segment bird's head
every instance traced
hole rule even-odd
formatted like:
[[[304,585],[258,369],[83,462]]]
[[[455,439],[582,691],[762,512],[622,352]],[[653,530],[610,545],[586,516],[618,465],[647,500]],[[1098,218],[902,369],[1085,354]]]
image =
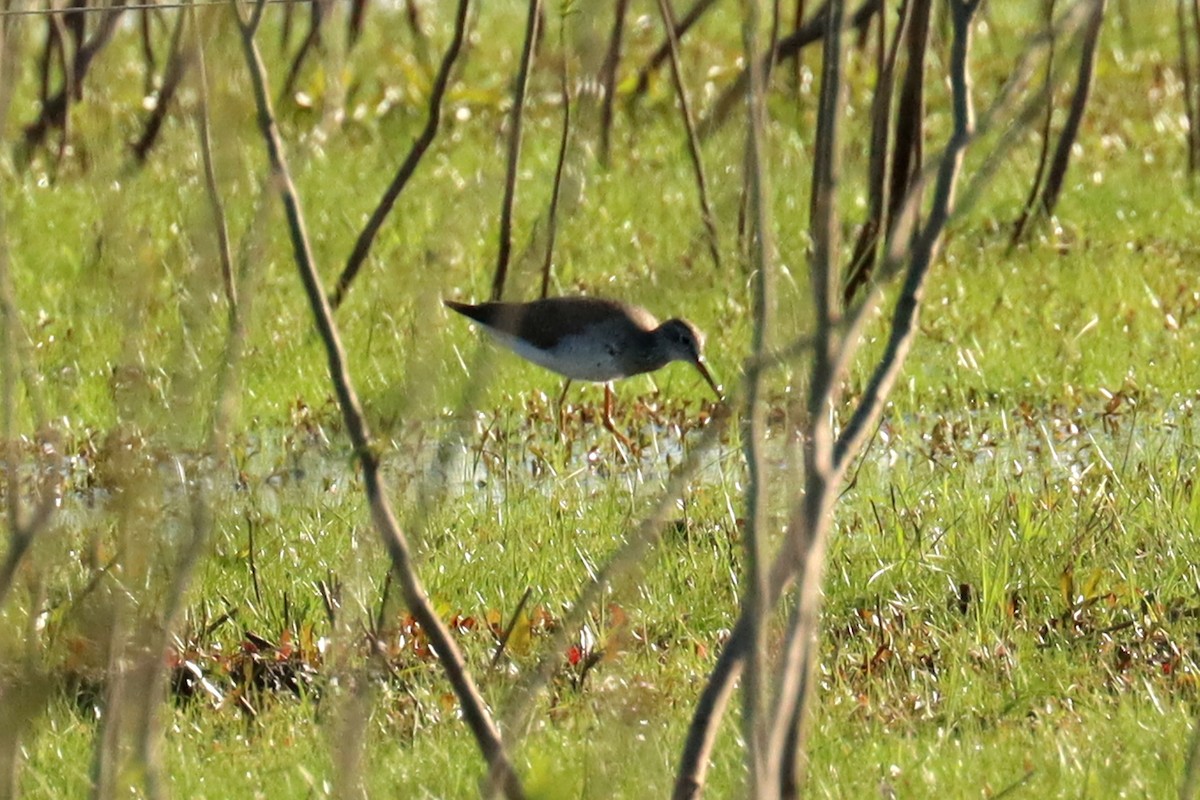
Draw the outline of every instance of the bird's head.
[[[703,356],[704,335],[687,320],[675,318],[665,322],[659,327],[657,334],[665,349],[669,361],[677,360],[693,363],[720,400],[724,399],[721,391],[708,369]]]

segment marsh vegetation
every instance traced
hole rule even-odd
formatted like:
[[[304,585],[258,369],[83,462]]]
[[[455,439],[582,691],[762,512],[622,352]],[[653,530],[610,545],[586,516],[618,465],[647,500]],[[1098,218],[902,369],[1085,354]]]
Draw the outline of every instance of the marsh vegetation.
[[[1200,14],[1194,3],[1015,2],[717,3],[407,3],[4,6],[0,60],[0,319],[4,540],[0,548],[0,797],[96,797],[527,796],[1102,797],[1190,795],[1200,639],[1197,204]],[[617,384],[616,422],[628,445],[601,427],[602,390],[577,384],[558,409],[559,379],[484,342],[440,302],[551,295],[609,296],[696,323],[726,403],[683,363]]]

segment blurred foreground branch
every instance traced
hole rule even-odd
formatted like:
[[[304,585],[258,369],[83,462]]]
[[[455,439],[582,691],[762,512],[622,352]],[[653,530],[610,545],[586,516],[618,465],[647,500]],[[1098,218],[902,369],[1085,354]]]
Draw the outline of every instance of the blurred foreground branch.
[[[507,755],[499,733],[467,667],[460,649],[433,607],[415,569],[407,539],[396,520],[382,482],[379,460],[348,371],[345,352],[318,274],[298,196],[293,185],[268,93],[266,71],[254,37],[265,5],[259,0],[248,22],[239,17],[243,49],[254,92],[260,129],[267,149],[272,174],[283,201],[296,263],[326,352],[331,379],[354,451],[361,467],[372,518],[392,562],[394,572],[411,613],[424,629],[460,702],[464,716],[493,774],[497,775],[507,797],[518,798],[525,796],[520,781]]]
[[[806,477],[804,495],[792,504],[785,539],[771,566],[763,613],[771,613],[790,585],[797,584],[797,599],[776,674],[781,680],[772,724],[771,751],[780,766],[780,783],[773,796],[792,797],[802,791],[805,723],[814,685],[811,678],[816,660],[821,583],[832,512],[843,476],[876,424],[913,341],[926,277],[937,256],[947,224],[971,205],[978,192],[967,192],[962,203],[954,201],[967,147],[992,126],[1003,125],[1011,128],[987,160],[981,179],[991,178],[991,168],[1015,141],[1012,130],[1022,130],[1041,103],[1039,94],[1016,113],[1011,112],[1031,73],[1033,54],[1044,50],[1049,36],[1038,37],[1013,71],[1013,76],[980,125],[974,124],[968,63],[971,24],[980,0],[953,0],[950,69],[954,127],[944,151],[907,193],[888,241],[880,279],[889,278],[904,263],[904,279],[894,310],[884,353],[875,364],[867,387],[842,431],[834,437],[835,413],[843,380],[859,344],[862,325],[882,299],[882,285],[877,283],[867,297],[848,313],[849,323],[842,323],[833,312],[824,319],[829,331],[829,361],[821,367],[822,334],[819,327],[804,441]],[[716,731],[736,681],[751,656],[756,623],[744,609],[714,668],[694,712],[677,777],[675,798],[693,798],[701,795]],[[1080,0],[1059,21],[1052,35],[1074,35],[1097,0]],[[825,202],[817,203],[817,188],[833,186],[819,171],[828,169],[828,162],[819,154],[814,169],[814,237],[818,220],[827,214]],[[817,307],[825,303],[829,287],[821,279],[813,281]],[[823,100],[820,114],[835,112],[837,105]],[[841,341],[831,341],[838,325],[847,326]],[[918,212],[928,204],[928,219],[918,224]],[[829,266],[814,256],[814,271]]]

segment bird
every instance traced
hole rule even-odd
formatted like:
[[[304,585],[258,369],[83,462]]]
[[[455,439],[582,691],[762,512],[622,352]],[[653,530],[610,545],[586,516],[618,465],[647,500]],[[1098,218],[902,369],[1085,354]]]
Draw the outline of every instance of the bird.
[[[473,304],[444,300],[445,306],[479,324],[492,338],[516,354],[567,379],[559,399],[559,410],[573,380],[603,383],[605,388],[603,426],[628,447],[631,443],[612,423],[613,380],[658,370],[675,360],[693,364],[722,403],[725,398],[708,368],[702,352],[704,338],[700,331],[686,319],[672,318],[660,324],[653,314],[639,306],[593,296],[560,296],[525,302],[496,301]]]

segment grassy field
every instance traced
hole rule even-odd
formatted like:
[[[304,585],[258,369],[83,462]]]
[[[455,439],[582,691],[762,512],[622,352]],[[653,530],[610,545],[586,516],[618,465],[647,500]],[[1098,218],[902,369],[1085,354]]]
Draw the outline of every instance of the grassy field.
[[[1172,6],[1158,1],[1141,18],[1108,20],[1093,98],[1056,218],[1012,252],[1007,238],[1034,169],[1039,139],[1026,136],[976,207],[955,222],[930,280],[918,339],[884,420],[839,503],[828,564],[819,697],[812,728],[812,797],[1167,797],[1177,792],[1197,711],[1200,579],[1196,364],[1200,362],[1197,206],[1188,182]],[[23,797],[79,797],[89,792],[111,645],[160,624],[179,548],[191,532],[195,478],[204,473],[213,529],[168,660],[179,680],[164,703],[162,755],[170,793],[178,797],[345,797],[360,779],[371,796],[473,797],[483,766],[424,636],[384,584],[389,562],[372,527],[274,194],[263,194],[265,162],[234,31],[224,27],[207,45],[217,166],[235,244],[248,263],[239,285],[249,320],[232,437],[217,471],[205,456],[228,327],[194,128],[186,114],[173,115],[147,165],[137,169],[123,146],[137,134],[143,78],[131,30],[102,55],[72,119],[72,154],[5,160],[3,243],[11,269],[24,360],[7,452],[20,454],[24,502],[32,498],[46,447],[65,457],[61,503],[0,612],[0,705],[35,698],[16,780]],[[654,505],[672,468],[697,449],[712,408],[706,385],[685,365],[619,384],[619,423],[639,444],[628,454],[598,424],[600,389],[574,386],[562,438],[553,423],[559,379],[479,342],[478,332],[440,307],[440,297],[482,299],[490,289],[504,164],[505,105],[519,47],[522,9],[488,5],[448,106],[444,129],[387,224],[338,319],[404,528],[418,546],[422,579],[464,648],[489,703],[501,711],[588,579]],[[740,595],[745,471],[736,424],[704,458],[653,556],[632,580],[611,588],[572,645],[515,757],[534,797],[666,797],[693,702],[735,619]],[[685,315],[708,333],[707,353],[720,382],[736,388],[750,338],[751,278],[739,259],[736,228],[744,129],[734,120],[704,144],[724,258],[719,270],[707,260],[679,121],[665,72],[645,99],[618,114],[611,168],[596,165],[595,113],[581,100],[552,287],[637,300],[662,317]],[[316,105],[341,82],[348,116],[337,128],[290,97],[278,108],[320,267],[331,286],[364,220],[422,123],[428,78],[398,20],[382,7],[356,50],[329,49],[300,80]],[[807,216],[814,96],[781,76],[771,101],[770,168],[780,274],[778,342],[808,329]],[[558,141],[558,12],[552,13],[531,98],[516,217],[516,252],[542,229]],[[731,81],[740,52],[736,4],[726,4],[692,34],[684,62],[700,106]],[[807,368],[800,362],[770,375],[773,514],[782,525],[785,489],[798,478],[792,435]],[[974,58],[981,104],[998,88],[1035,17],[996,3]],[[859,215],[871,61],[853,55],[846,184],[847,240]],[[745,791],[736,711],[718,740],[710,797]],[[637,3],[625,77],[657,42],[656,17]],[[9,137],[34,114],[35,73],[20,76]],[[509,297],[533,296],[541,257],[518,258]],[[127,742],[118,784],[140,797],[142,774]],[[285,70],[270,11],[263,36],[276,84]],[[585,66],[592,19],[581,12],[567,21]],[[448,21],[425,4],[436,50],[445,45]],[[498,663],[496,637],[529,596]],[[939,148],[946,118],[931,115],[930,149]],[[870,353],[885,332],[883,316],[867,329]],[[369,656],[369,633],[382,635],[384,658]],[[867,374],[858,366],[846,386],[856,396]],[[28,23],[25,60],[42,32]]]

